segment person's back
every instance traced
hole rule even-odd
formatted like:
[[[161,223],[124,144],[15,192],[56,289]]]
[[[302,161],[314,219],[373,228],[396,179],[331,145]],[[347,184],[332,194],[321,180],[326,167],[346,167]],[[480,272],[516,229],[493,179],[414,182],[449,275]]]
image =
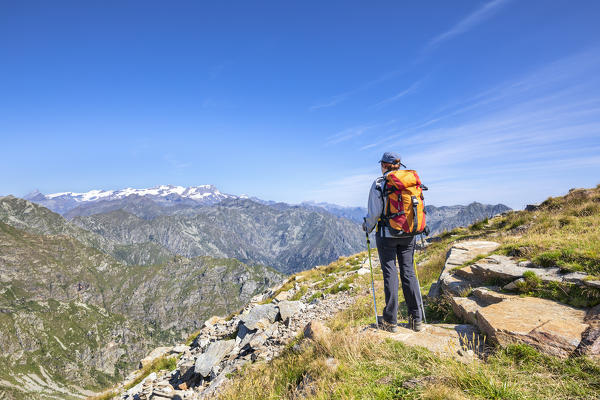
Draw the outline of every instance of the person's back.
[[[385,152],[380,161],[382,175],[373,182],[369,195],[368,204],[368,212],[363,224],[363,229],[368,233],[376,228],[376,242],[384,280],[385,305],[383,311],[383,317],[380,323],[382,328],[392,331],[396,330],[398,318],[398,291],[399,287],[398,272],[398,266],[404,297],[407,305],[409,325],[413,329],[419,331],[424,329],[422,312],[423,308],[418,280],[413,266],[414,260],[415,237],[413,233],[408,233],[394,229],[386,219],[384,213],[388,205],[389,200],[385,188],[385,184],[387,175],[400,169],[401,164],[399,155],[395,153]],[[415,226],[416,220],[411,222]]]

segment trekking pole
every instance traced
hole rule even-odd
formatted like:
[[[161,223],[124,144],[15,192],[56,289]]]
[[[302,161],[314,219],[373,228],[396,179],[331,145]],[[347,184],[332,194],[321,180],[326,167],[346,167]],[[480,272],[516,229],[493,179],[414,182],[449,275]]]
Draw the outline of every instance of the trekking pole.
[[[416,260],[413,252],[413,261],[415,274],[417,281],[419,289],[418,291],[422,314],[423,320],[425,324],[427,323],[424,308],[422,296],[420,288],[420,284],[418,276]]]
[[[371,277],[372,294],[373,296],[374,306],[375,324],[377,330],[378,328],[377,310],[374,284],[374,280],[372,266],[371,256],[370,241],[368,232],[366,232],[367,247],[368,251],[368,256],[370,269]]]

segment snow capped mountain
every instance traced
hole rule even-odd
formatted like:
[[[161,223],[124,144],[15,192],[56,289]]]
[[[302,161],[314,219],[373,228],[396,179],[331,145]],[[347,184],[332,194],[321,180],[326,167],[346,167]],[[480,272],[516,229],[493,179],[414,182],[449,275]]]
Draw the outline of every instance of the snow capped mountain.
[[[118,190],[92,190],[84,193],[64,192],[45,195],[45,199],[69,198],[79,202],[86,202],[102,200],[112,200],[121,199],[131,195],[155,197],[165,197],[175,195],[190,199],[199,200],[210,198],[221,199],[236,197],[234,196],[223,194],[213,185],[204,185],[191,187],[187,187],[170,185],[162,185],[151,188],[145,189],[137,189],[129,188]]]
[[[140,189],[129,188],[117,190],[92,190],[84,193],[68,192],[56,193],[45,195],[37,191],[31,193],[25,197],[28,200],[35,202],[48,208],[56,212],[63,214],[75,208],[85,204],[117,201],[129,198],[147,198],[164,206],[181,204],[196,205],[209,205],[217,203],[225,199],[238,198],[237,196],[222,193],[213,185],[204,185],[188,187],[169,185],[161,185],[152,188]]]

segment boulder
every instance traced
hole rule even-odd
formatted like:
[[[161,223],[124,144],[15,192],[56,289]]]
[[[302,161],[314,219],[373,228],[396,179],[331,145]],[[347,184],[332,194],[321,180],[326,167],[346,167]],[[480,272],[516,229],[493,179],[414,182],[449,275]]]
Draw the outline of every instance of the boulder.
[[[277,306],[273,304],[265,304],[263,305],[257,305],[253,307],[245,313],[240,316],[240,319],[245,326],[250,330],[256,330],[254,329],[264,328],[277,320],[277,317],[279,313],[279,310]]]
[[[478,326],[481,331],[486,334],[490,341],[504,346],[513,343],[521,342],[529,344],[545,353],[561,357],[567,357],[574,353],[580,344],[583,332],[588,328],[588,324],[583,320],[586,314],[585,310],[577,309],[554,301],[532,297],[523,297],[505,294],[484,288],[476,288],[469,297],[452,297],[452,306],[457,315],[465,320]]]
[[[444,280],[451,276],[452,269],[462,265],[478,256],[490,253],[498,248],[500,244],[496,242],[486,241],[479,241],[474,240],[457,243],[448,252],[445,264],[437,283],[432,285],[428,294],[431,297],[436,297],[440,295],[443,286],[445,286]]]
[[[240,344],[248,334],[254,333],[254,331],[250,331],[244,324],[240,324],[238,330],[236,337],[236,344]]]
[[[300,301],[283,301],[279,303],[278,302],[278,306],[281,319],[284,323],[288,323],[291,318],[295,315],[301,312],[304,308],[304,304]]]
[[[304,337],[317,341],[322,340],[332,331],[327,327],[317,320],[313,320],[306,325],[304,329]]]
[[[235,346],[235,339],[229,340],[222,340],[211,343],[204,353],[200,354],[196,360],[195,366],[194,368],[195,372],[203,377],[208,377],[210,374],[213,367],[217,366],[226,355],[232,351]]]

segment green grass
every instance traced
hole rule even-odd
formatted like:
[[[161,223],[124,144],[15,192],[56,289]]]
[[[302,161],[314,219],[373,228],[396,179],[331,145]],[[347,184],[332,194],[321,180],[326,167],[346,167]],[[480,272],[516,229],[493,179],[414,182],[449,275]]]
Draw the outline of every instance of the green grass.
[[[528,224],[527,233],[519,237],[507,235],[503,238],[505,253],[531,260],[545,267],[558,267],[565,271],[581,271],[594,275],[600,275],[600,228],[600,188],[574,190],[562,197],[550,198],[541,204],[539,210],[532,212],[520,212],[514,213],[496,222],[496,228],[505,230],[516,223]]]
[[[307,293],[308,289],[309,288],[305,285],[302,285],[294,294],[290,299],[291,301],[295,301],[299,300]]]

